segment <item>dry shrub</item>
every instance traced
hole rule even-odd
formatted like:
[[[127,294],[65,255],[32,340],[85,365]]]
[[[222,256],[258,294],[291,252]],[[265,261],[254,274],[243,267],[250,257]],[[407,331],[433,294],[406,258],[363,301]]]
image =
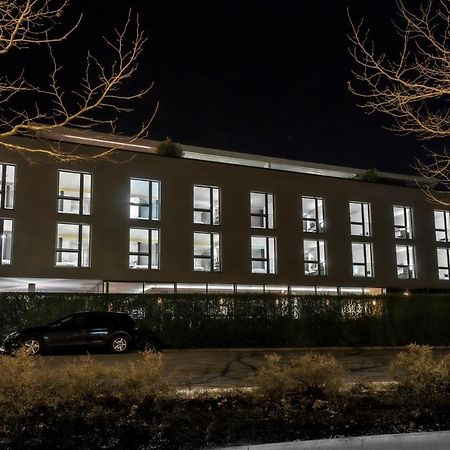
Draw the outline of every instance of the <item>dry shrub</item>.
[[[391,364],[390,369],[391,373],[398,384],[398,392],[405,400],[418,406],[428,406],[437,404],[443,401],[448,388],[449,378],[449,366],[443,361],[438,361],[433,358],[432,347],[424,345],[410,344],[404,352],[400,352]]]
[[[4,410],[13,415],[22,415],[36,407],[43,406],[51,407],[60,404],[88,404],[93,401],[105,399],[115,399],[127,402],[172,395],[175,391],[173,385],[163,372],[163,355],[151,352],[144,352],[140,361],[121,365],[103,365],[91,356],[83,356],[58,368],[50,368],[41,357],[29,357],[24,351],[18,351],[13,358],[0,357],[0,410]]]
[[[328,396],[337,393],[343,383],[343,379],[344,371],[342,366],[331,354],[319,354],[310,352],[300,357],[294,358],[287,364],[281,363],[281,358],[278,354],[266,355],[266,366],[258,370],[255,378],[256,392],[264,397],[279,398],[286,395],[299,394],[310,395],[316,397]]]
[[[54,376],[46,370],[45,365],[41,359],[28,356],[25,350],[21,350],[16,353],[14,358],[0,357],[0,409],[5,415],[12,414],[24,414],[28,411],[43,403],[49,403],[49,399],[53,397],[55,382]]]

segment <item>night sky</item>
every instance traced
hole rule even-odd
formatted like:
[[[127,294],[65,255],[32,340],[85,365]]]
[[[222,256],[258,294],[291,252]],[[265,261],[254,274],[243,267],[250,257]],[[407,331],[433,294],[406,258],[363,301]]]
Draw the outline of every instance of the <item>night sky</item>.
[[[139,13],[142,25],[149,39],[134,86],[144,86],[154,80],[154,88],[144,101],[136,103],[134,112],[123,119],[120,130],[125,134],[134,131],[152,112],[157,100],[160,104],[159,111],[151,127],[149,137],[153,139],[163,139],[167,136],[180,143],[325,163],[406,173],[411,172],[415,157],[426,154],[421,144],[410,137],[400,137],[381,127],[390,123],[387,117],[369,116],[357,107],[358,100],[347,90],[347,82],[352,79],[351,69],[355,66],[349,54],[347,6],[355,19],[364,17],[382,48],[395,50],[395,41],[391,36],[390,20],[395,16],[395,2],[391,0],[310,0],[175,1],[127,0],[91,0],[72,4],[68,19],[81,11],[85,14],[81,26],[57,52],[68,72],[73,73],[84,51],[90,49],[96,54],[102,54],[101,34],[110,34],[113,26],[120,26],[125,20],[128,7]]]

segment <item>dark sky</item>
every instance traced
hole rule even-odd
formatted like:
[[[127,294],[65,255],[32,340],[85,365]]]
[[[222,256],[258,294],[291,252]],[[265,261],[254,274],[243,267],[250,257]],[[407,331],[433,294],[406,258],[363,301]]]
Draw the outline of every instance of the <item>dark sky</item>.
[[[90,48],[99,55],[102,51],[101,33],[108,34],[125,20],[128,6],[139,12],[142,25],[149,37],[135,86],[155,81],[153,90],[122,123],[122,132],[129,133],[151,114],[156,101],[160,101],[160,108],[150,130],[150,138],[161,139],[167,136],[182,143],[326,163],[409,173],[415,157],[425,154],[421,144],[408,137],[399,137],[381,127],[390,123],[386,117],[368,116],[357,106],[357,99],[346,89],[354,64],[349,54],[347,6],[355,19],[365,17],[381,47],[394,47],[389,21],[395,16],[395,2],[391,0],[266,0],[214,1],[128,0],[93,0],[73,3],[71,14],[84,10],[82,25],[63,48],[67,66],[76,64],[81,53]]]

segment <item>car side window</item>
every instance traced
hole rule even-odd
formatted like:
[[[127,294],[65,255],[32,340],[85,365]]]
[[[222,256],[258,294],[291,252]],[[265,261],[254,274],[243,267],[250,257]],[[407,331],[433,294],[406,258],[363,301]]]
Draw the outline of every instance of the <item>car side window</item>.
[[[108,314],[92,314],[88,316],[88,327],[91,328],[111,328],[115,327],[116,323],[116,319],[115,316]]]
[[[70,316],[65,318],[61,320],[60,324],[61,328],[68,329],[75,329],[82,328],[86,325],[86,321],[84,316],[82,315],[77,315],[75,316]]]

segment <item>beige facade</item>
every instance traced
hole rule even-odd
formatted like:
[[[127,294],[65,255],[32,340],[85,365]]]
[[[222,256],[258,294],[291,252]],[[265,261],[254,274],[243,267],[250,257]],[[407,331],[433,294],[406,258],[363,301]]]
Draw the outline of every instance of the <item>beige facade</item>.
[[[103,289],[109,281],[110,291],[123,289],[116,282],[169,283],[187,284],[186,289],[196,290],[195,285],[234,285],[277,287],[281,289],[316,287],[411,289],[448,289],[450,281],[439,278],[437,249],[450,246],[445,242],[436,242],[434,210],[442,209],[427,202],[423,192],[414,186],[356,181],[345,174],[340,177],[308,174],[239,164],[239,154],[228,154],[231,164],[188,158],[172,158],[153,154],[149,151],[118,150],[111,161],[85,161],[74,163],[62,163],[45,159],[34,165],[18,154],[3,150],[0,156],[0,163],[15,165],[14,207],[1,209],[0,218],[13,220],[11,263],[0,265],[0,290],[21,290],[32,284],[39,290],[54,283],[50,289],[58,290],[58,280],[77,280],[72,289],[69,282],[61,290]],[[87,267],[58,266],[57,245],[57,224],[82,224],[91,226]],[[92,196],[89,214],[58,213],[59,170],[90,174]],[[160,220],[130,218],[130,182],[131,178],[160,181]],[[159,230],[159,256],[158,269],[130,268],[130,228]],[[217,187],[220,197],[219,224],[195,224],[193,220],[194,185]],[[194,233],[218,233],[220,241],[218,271],[194,270]],[[275,237],[274,273],[252,273],[251,237]],[[273,194],[273,210],[274,228],[251,228],[250,197],[252,192]],[[322,232],[303,231],[302,197],[323,199],[324,223]],[[371,220],[369,235],[351,235],[349,202],[369,203]],[[323,241],[325,248],[324,274],[305,274],[305,241]],[[373,264],[369,276],[356,275],[352,243],[372,244]],[[412,239],[406,239],[403,233],[394,234],[393,206],[410,208],[413,231]],[[414,247],[414,278],[399,278],[397,246]],[[94,141],[85,141],[81,151],[95,152]],[[411,179],[398,177],[395,182],[413,184]],[[63,143],[67,150],[80,144]]]

